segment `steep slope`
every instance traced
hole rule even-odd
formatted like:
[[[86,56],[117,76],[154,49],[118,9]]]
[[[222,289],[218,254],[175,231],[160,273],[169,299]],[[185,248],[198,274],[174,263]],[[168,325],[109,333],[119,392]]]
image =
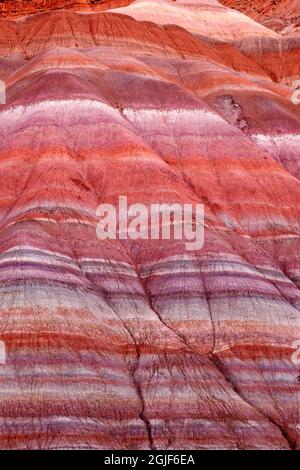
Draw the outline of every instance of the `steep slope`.
[[[227,6],[241,11],[269,28],[279,32],[283,30],[287,26],[293,24],[298,23],[300,19],[299,0],[253,0],[250,2],[247,0],[220,0],[220,2]]]
[[[237,39],[241,40],[245,37],[249,36],[254,37],[264,36],[268,38],[277,38],[277,34],[257,23],[250,18],[235,10],[226,8],[217,1],[204,1],[206,0],[194,1],[178,0],[175,2],[171,0],[136,0],[125,7],[115,8],[115,12],[127,14],[139,20],[145,20],[152,21],[159,24],[176,24],[181,26],[193,33],[214,39],[232,42]]]
[[[125,6],[130,4],[131,0],[54,0],[1,0],[0,5],[0,16],[5,17],[15,17],[28,15],[45,12],[52,10],[56,10],[67,9],[81,11],[102,11],[111,8]]]
[[[300,218],[299,107],[291,102],[291,88],[274,82],[252,58],[243,56],[236,48],[240,38],[249,42],[245,22],[260,33],[253,43],[252,57],[261,50],[253,46],[279,40],[276,34],[244,18],[237,13],[234,34],[231,28],[231,13],[213,1],[201,2],[217,14],[207,16],[201,30],[188,31],[187,16],[179,14],[181,2],[169,25],[170,3],[160,2],[153,22],[138,20],[126,15],[113,11],[86,14],[64,10],[11,19],[0,19],[0,77],[7,85],[7,103],[0,107],[0,316],[0,340],[6,344],[7,360],[0,367],[1,416],[0,443],[1,449],[300,449],[300,408],[299,365],[292,361],[295,340],[299,340],[300,312]],[[184,240],[100,240],[97,236],[97,207],[102,203],[117,205],[120,194],[128,197],[128,203],[203,203],[205,207],[205,243],[200,251],[187,251]],[[295,70],[285,70],[288,83]],[[214,39],[211,35],[215,22],[219,28]],[[194,14],[194,3],[183,7]],[[146,7],[138,11],[150,16]],[[283,59],[275,54],[275,62]]]
[[[289,83],[300,76],[300,58],[299,54],[300,44],[300,35],[289,34],[285,37],[259,24],[243,14],[232,9],[226,8],[217,1],[195,0],[196,1],[180,0],[175,1],[169,0],[137,0],[128,6],[108,11],[129,15],[138,20],[147,20],[164,25],[175,23],[185,28],[194,34],[214,45],[214,47],[224,53],[224,43],[236,47],[245,56],[265,71],[275,81]],[[231,57],[236,57],[235,52],[231,49],[229,53]],[[224,54],[229,55],[227,50]]]

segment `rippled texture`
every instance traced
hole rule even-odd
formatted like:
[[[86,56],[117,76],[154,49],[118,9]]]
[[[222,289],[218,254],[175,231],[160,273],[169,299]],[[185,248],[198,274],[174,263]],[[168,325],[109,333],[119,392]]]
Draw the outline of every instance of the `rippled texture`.
[[[0,5],[0,16],[5,17],[16,17],[39,13],[51,10],[56,10],[67,9],[79,11],[102,11],[110,8],[124,6],[130,4],[132,0],[1,0]]]
[[[300,7],[299,0],[244,0],[221,0],[221,3],[232,8],[239,10],[247,14],[257,21],[261,22],[266,26],[277,31],[286,31],[285,28],[300,22]]]
[[[0,316],[0,339],[6,346],[6,364],[0,364],[0,448],[5,449],[103,449],[300,449],[300,367],[292,362],[293,342],[299,339],[300,279],[300,159],[300,108],[291,102],[292,89],[288,86],[299,74],[299,49],[297,39],[289,39],[214,1],[144,1],[125,6],[119,3],[108,11],[82,13],[65,9],[12,19],[0,19],[0,78],[7,84],[7,104],[0,107]],[[117,204],[119,195],[127,195],[130,203],[176,202],[205,203],[205,244],[201,251],[188,252],[181,240],[99,240],[96,236],[96,209],[100,203]]]

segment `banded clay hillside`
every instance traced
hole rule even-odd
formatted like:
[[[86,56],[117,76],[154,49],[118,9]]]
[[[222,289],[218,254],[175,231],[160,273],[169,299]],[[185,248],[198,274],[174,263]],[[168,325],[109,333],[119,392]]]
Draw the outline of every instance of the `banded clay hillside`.
[[[115,7],[125,6],[131,3],[131,0],[58,0],[0,0],[0,16],[5,17],[14,17],[23,16],[55,10],[63,10],[88,11],[101,11]]]
[[[59,1],[5,1],[0,2],[0,77],[6,88],[6,104],[0,104],[0,395],[0,449],[300,449],[300,361],[297,352],[300,335],[300,104],[293,83],[300,78],[300,40],[296,22],[283,23],[292,30],[271,27],[263,20],[269,11],[275,22],[297,17],[293,1],[260,2],[266,9],[238,11],[215,0]],[[127,196],[129,204],[204,204],[204,247],[190,252],[182,239],[100,239],[97,234],[99,204],[117,205],[120,196]]]
[[[299,0],[222,0],[221,3],[231,8],[236,9],[250,16],[257,21],[272,29],[279,32],[284,30],[292,25],[299,25],[300,21],[300,5]]]

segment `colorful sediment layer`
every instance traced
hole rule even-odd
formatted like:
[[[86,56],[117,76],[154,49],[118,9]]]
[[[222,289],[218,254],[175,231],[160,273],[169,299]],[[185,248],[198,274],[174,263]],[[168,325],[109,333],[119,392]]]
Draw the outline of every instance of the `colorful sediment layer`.
[[[299,0],[224,0],[220,0],[220,3],[243,12],[250,16],[257,21],[276,31],[282,31],[288,26],[300,22],[300,7]]]
[[[294,359],[295,343],[300,337],[300,107],[292,103],[290,83],[300,76],[298,39],[289,39],[212,0],[178,2],[149,0],[130,4],[107,2],[107,11],[80,11],[62,9],[25,16],[32,10],[18,9],[18,18],[0,18],[0,78],[7,85],[6,105],[0,105],[0,319],[0,339],[7,352],[0,366],[0,449],[300,449],[300,366]],[[188,251],[182,240],[98,240],[96,210],[100,203],[117,204],[120,195],[127,195],[129,203],[201,203],[205,205],[205,241],[201,251]]]

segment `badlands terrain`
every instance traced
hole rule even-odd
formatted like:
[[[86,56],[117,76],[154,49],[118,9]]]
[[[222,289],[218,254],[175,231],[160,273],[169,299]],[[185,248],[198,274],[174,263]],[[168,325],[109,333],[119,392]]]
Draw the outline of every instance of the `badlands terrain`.
[[[299,0],[247,2],[203,0],[4,1],[0,1],[0,78],[6,85],[6,104],[0,105],[0,337],[3,355],[0,367],[0,449],[300,449],[300,361],[296,351],[300,333],[300,111],[292,84],[300,78]],[[205,238],[202,250],[187,251],[183,240],[99,240],[96,233],[98,204],[106,203],[117,205],[120,194],[127,196],[130,203],[199,203],[205,206]]]

